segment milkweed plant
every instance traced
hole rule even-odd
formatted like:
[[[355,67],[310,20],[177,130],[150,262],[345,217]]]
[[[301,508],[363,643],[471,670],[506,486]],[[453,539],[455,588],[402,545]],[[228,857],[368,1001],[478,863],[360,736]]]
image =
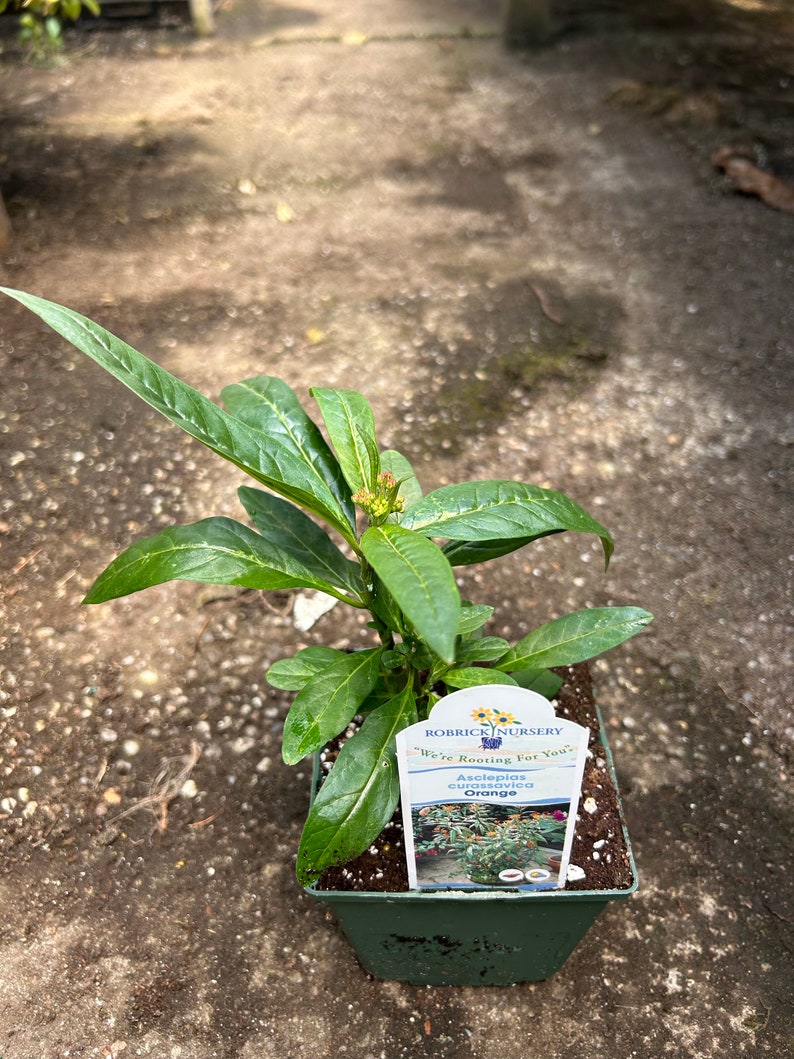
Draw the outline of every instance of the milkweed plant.
[[[599,607],[576,611],[543,624],[514,644],[483,632],[494,608],[461,598],[454,568],[495,560],[550,535],[566,531],[596,535],[608,564],[614,545],[608,530],[563,493],[521,482],[497,479],[443,486],[424,495],[409,460],[399,451],[379,449],[372,408],[363,395],[350,389],[312,388],[320,420],[312,419],[287,383],[267,374],[230,385],[221,391],[222,408],[92,321],[67,308],[26,293],[1,288],[183,430],[248,476],[238,495],[250,523],[218,516],[163,530],[126,548],[97,578],[83,601],[94,605],[175,579],[264,590],[315,589],[369,615],[373,646],[351,653],[325,646],[309,646],[269,667],[269,684],[296,693],[283,728],[283,759],[292,765],[315,753],[361,717],[356,733],[346,741],[310,808],[297,856],[297,879],[308,885],[328,866],[347,862],[365,850],[393,817],[400,796],[394,738],[400,730],[427,716],[439,696],[450,690],[495,683],[530,687],[553,698],[561,682],[550,669],[581,662],[623,642],[647,625],[653,616],[637,607]]]

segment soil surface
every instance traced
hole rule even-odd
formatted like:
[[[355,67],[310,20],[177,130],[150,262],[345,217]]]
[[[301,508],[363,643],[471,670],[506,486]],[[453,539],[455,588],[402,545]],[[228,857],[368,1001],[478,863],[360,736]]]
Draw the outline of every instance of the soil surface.
[[[580,805],[588,807],[577,814],[571,857],[572,870],[564,887],[570,890],[613,890],[630,888],[635,880],[625,837],[625,825],[619,803],[619,796],[609,769],[608,752],[596,709],[589,666],[584,663],[557,671],[564,681],[554,701],[557,715],[589,729],[588,750],[580,794]],[[314,885],[317,890],[368,892],[397,892],[410,890],[403,837],[403,815],[399,808],[395,815],[371,846],[352,862],[327,868]],[[322,780],[330,772],[348,733],[334,740],[320,756],[319,775]],[[436,881],[446,883],[452,876],[442,868]]]
[[[383,443],[406,451],[427,488],[466,478],[514,478],[565,490],[613,531],[618,551],[605,576],[594,541],[562,535],[460,576],[467,597],[497,606],[489,632],[514,640],[562,611],[609,603],[644,605],[657,616],[649,630],[594,664],[595,690],[607,722],[641,883],[628,904],[607,911],[554,979],[511,989],[416,988],[368,979],[332,923],[294,881],[293,864],[308,798],[309,767],[284,767],[278,745],[289,697],[265,684],[266,666],[301,645],[361,646],[370,632],[340,606],[309,624],[304,599],[173,584],[98,608],[80,608],[82,595],[110,558],[134,539],[171,523],[239,512],[237,477],[10,302],[0,307],[0,611],[0,1055],[5,1059],[154,1056],[192,1059],[331,1056],[493,1058],[509,1053],[629,1059],[787,1056],[794,1052],[792,845],[792,522],[794,214],[738,187],[723,159],[735,156],[787,188],[794,184],[794,24],[790,0],[587,0],[558,6],[559,31],[542,50],[506,50],[499,4],[485,0],[308,0],[304,5],[223,0],[214,39],[197,42],[173,9],[161,24],[119,18],[69,32],[65,63],[43,68],[23,60],[8,16],[0,20],[0,184],[13,230],[0,259],[1,280],[84,311],[214,398],[226,383],[264,372],[282,376],[305,398],[310,384],[353,386],[371,398]]]

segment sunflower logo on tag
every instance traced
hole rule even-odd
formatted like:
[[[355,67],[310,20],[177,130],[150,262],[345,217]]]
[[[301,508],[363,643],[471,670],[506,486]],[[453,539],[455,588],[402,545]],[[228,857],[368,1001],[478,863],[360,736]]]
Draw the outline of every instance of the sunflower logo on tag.
[[[497,735],[497,729],[506,725],[515,724],[516,720],[512,714],[491,708],[482,708],[473,710],[471,715],[473,719],[490,728],[492,734],[481,736],[481,748],[485,750],[500,750],[503,741],[501,736]]]

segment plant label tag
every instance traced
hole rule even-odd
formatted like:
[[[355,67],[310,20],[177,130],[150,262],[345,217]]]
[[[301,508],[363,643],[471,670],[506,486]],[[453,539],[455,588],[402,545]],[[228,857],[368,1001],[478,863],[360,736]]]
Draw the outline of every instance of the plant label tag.
[[[507,685],[489,684],[457,691],[437,701],[427,721],[417,723],[400,732],[396,739],[409,884],[412,889],[463,889],[502,888],[528,890],[561,888],[565,882],[590,732],[584,727],[557,717],[550,702],[534,691]]]

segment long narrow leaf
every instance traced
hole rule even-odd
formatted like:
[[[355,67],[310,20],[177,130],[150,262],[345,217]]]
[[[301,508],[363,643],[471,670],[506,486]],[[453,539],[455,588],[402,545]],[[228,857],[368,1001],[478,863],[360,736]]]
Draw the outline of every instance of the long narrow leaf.
[[[370,598],[368,605],[374,617],[387,629],[394,633],[398,634],[400,638],[404,638],[406,631],[406,621],[403,613],[392,596],[381,582],[378,586],[376,594]]]
[[[554,698],[564,682],[562,678],[555,673],[547,669],[526,670],[514,671],[510,674],[519,686],[536,692],[550,700]]]
[[[426,538],[396,525],[388,524],[368,529],[362,537],[360,544],[365,556],[386,588],[418,633],[438,656],[450,664],[454,661],[455,641],[461,607],[460,598],[452,570],[438,547]]]
[[[482,628],[490,619],[494,612],[494,608],[483,604],[473,604],[463,600],[457,632],[462,636],[468,636]]]
[[[260,489],[244,486],[238,490],[238,495],[245,509],[259,532],[265,540],[290,553],[319,576],[354,596],[359,598],[362,590],[359,564],[347,559],[324,530],[292,503]]]
[[[488,636],[464,641],[458,646],[456,656],[456,664],[460,665],[476,662],[494,662],[505,654],[511,648],[507,641],[499,637]]]
[[[589,659],[625,641],[650,623],[653,616],[641,608],[627,607],[609,607],[577,611],[549,622],[522,639],[496,664],[497,668],[504,671],[535,669],[569,665]]]
[[[399,799],[399,782],[394,741],[398,732],[417,720],[416,702],[409,686],[402,692],[371,712],[354,738],[343,747],[330,773],[315,798],[305,825],[299,850],[296,870],[299,881],[305,885],[310,883],[327,867],[346,862],[363,852],[383,829],[392,817]]]
[[[300,691],[310,679],[333,663],[344,657],[344,653],[336,649],[320,645],[314,645],[298,651],[293,657],[279,660],[271,665],[266,674],[266,679],[271,686],[280,690]]]
[[[456,540],[450,540],[441,549],[452,566],[470,565],[488,561],[511,553],[538,539],[562,531],[555,530],[532,536],[514,538],[506,540],[466,541]]]
[[[313,495],[322,495],[330,491],[350,530],[355,531],[355,510],[341,468],[316,425],[303,408],[293,390],[282,380],[272,376],[263,375],[226,386],[221,392],[221,399],[234,417],[265,434],[276,442],[282,455],[290,461],[291,477],[299,470],[303,483]]]
[[[186,526],[170,527],[132,545],[119,555],[96,580],[83,602],[90,604],[103,602],[172,580],[182,580],[215,584],[234,585],[253,589],[272,590],[305,587],[317,589],[348,600],[344,592],[301,563],[295,556],[272,544],[266,544],[259,534],[240,523],[226,517],[213,517]]]
[[[249,425],[232,415],[97,324],[72,310],[23,292],[1,288],[2,292],[17,300],[159,412],[200,442],[257,480],[326,520],[351,542],[356,537],[351,527],[351,511],[329,487],[323,474],[286,434],[271,434]]]
[[[490,684],[516,685],[516,681],[507,674],[495,669],[489,669],[481,667],[463,667],[447,671],[441,677],[442,682],[451,687],[460,689]]]
[[[359,707],[373,689],[377,679],[382,647],[350,654],[326,667],[310,680],[297,695],[286,719],[283,736],[282,755],[286,764],[295,764],[307,755],[319,749],[330,739],[340,733],[355,715]]]
[[[353,492],[363,489],[373,490],[379,469],[374,416],[369,402],[357,391],[323,388],[312,388],[310,392],[318,404],[327,432],[346,481]]]
[[[577,504],[561,493],[520,482],[493,480],[441,487],[429,494],[403,514],[401,525],[431,537],[442,537],[464,541],[506,541],[510,539],[534,538],[568,530],[595,534],[601,539],[607,563],[613,549],[612,538],[606,529]]]

